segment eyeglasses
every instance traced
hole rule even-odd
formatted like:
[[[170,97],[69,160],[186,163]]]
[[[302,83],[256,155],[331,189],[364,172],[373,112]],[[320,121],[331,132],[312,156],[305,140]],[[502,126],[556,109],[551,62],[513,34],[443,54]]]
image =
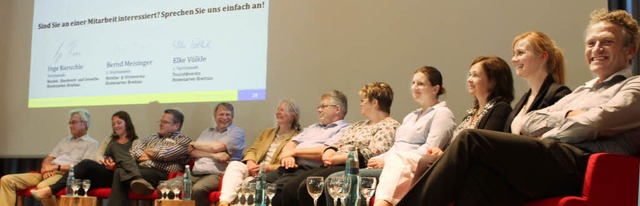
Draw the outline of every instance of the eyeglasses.
[[[68,124],[71,125],[77,124],[85,121],[80,121],[72,120],[74,121],[69,121]]]
[[[330,106],[338,106],[334,104],[330,104],[332,105],[321,105],[317,106],[317,109],[323,109]]]

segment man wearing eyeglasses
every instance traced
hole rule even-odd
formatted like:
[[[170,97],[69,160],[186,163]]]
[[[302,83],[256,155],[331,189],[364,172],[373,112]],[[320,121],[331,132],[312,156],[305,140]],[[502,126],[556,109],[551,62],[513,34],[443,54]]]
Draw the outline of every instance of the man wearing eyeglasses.
[[[188,161],[187,149],[192,140],[188,136],[180,132],[184,120],[184,116],[180,111],[173,109],[167,109],[162,116],[157,134],[150,135],[142,140],[138,145],[132,147],[130,151],[126,151],[120,147],[111,147],[111,153],[117,161],[114,173],[112,188],[108,202],[108,206],[116,206],[133,205],[128,196],[129,190],[141,195],[149,195],[153,193],[160,180],[167,180],[169,172],[181,172]]]
[[[278,190],[272,201],[272,205],[282,205],[281,195],[283,186],[292,178],[299,174],[312,169],[322,166],[322,154],[327,145],[328,147],[338,140],[350,124],[343,120],[347,113],[347,98],[341,91],[333,90],[323,94],[320,99],[320,105],[316,108],[320,122],[311,125],[304,129],[303,132],[292,138],[290,142],[284,147],[279,157],[282,166],[278,170],[267,173],[267,181],[272,182],[275,175]]]
[[[23,190],[35,186],[39,188],[47,187],[60,179],[64,173],[68,171],[72,166],[84,159],[94,159],[99,143],[87,133],[89,126],[89,111],[82,109],[78,109],[70,111],[69,127],[71,136],[65,138],[60,141],[49,155],[42,162],[40,173],[27,173],[6,175],[1,178],[0,193],[0,205],[15,205],[16,201],[16,190]],[[55,203],[55,201],[52,197],[50,200],[41,200],[44,202],[46,201]]]

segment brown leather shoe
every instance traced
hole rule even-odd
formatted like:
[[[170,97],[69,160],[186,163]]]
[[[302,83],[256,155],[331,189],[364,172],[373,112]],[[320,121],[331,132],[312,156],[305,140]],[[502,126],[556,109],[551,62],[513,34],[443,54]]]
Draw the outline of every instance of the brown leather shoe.
[[[130,182],[131,191],[132,191],[137,194],[142,195],[152,195],[155,190],[155,188],[148,182],[142,178],[139,178],[134,180]]]

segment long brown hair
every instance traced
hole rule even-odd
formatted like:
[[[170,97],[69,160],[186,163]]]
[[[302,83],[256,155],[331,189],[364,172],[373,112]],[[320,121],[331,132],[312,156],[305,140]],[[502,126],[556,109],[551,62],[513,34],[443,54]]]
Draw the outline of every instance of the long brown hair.
[[[125,130],[127,133],[126,138],[130,140],[128,141],[133,141],[137,139],[138,139],[138,137],[135,131],[135,129],[130,116],[127,112],[123,111],[118,111],[112,115],[112,118],[117,117],[121,119],[125,122]],[[111,136],[113,140],[115,140],[119,137],[114,131]]]

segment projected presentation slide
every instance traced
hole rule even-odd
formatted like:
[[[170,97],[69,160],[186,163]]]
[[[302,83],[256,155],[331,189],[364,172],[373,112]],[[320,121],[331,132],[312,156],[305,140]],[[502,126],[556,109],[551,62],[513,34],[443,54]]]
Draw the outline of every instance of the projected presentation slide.
[[[265,100],[267,65],[268,15],[268,1],[192,0],[146,0],[142,1],[120,0],[101,1],[93,0],[35,0],[29,91],[29,108],[79,106],[166,103]]]

